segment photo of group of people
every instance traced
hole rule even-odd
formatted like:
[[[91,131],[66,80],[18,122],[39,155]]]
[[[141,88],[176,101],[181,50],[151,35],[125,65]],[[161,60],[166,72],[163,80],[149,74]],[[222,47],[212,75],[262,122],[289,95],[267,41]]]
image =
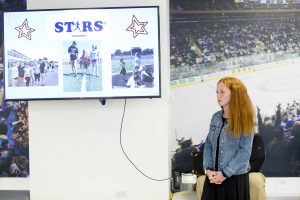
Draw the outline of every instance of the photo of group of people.
[[[8,62],[7,70],[8,76],[8,87],[23,87],[46,86],[58,86],[58,62],[53,60],[49,61],[47,57],[37,58],[31,58],[27,56],[23,53],[19,53],[22,51],[12,50],[8,50],[8,57],[9,55]]]
[[[63,42],[63,46],[65,50],[64,54],[65,54],[63,62],[63,74],[64,92],[102,91],[102,59],[100,55],[100,48],[101,44],[100,41],[84,41],[72,41],[71,43],[68,41]]]
[[[112,88],[150,88],[154,87],[153,80],[154,82],[154,76],[153,49],[145,49],[143,50],[139,47],[133,47],[131,50],[127,51],[116,50],[112,56]]]

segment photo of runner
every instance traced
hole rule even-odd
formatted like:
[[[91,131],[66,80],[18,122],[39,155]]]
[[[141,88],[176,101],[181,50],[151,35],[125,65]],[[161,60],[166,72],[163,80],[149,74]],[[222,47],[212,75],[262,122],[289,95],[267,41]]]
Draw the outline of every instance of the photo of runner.
[[[62,45],[63,47],[63,62],[63,88],[64,92],[69,92],[102,91],[102,68],[101,49],[98,48],[101,47],[101,41],[89,41],[86,40],[82,41],[64,41]]]
[[[75,78],[77,75],[77,71],[75,65],[75,61],[77,60],[78,54],[78,48],[76,47],[76,43],[77,42],[73,41],[71,46],[69,46],[68,51],[68,52],[70,56],[70,61],[72,69],[73,75]]]

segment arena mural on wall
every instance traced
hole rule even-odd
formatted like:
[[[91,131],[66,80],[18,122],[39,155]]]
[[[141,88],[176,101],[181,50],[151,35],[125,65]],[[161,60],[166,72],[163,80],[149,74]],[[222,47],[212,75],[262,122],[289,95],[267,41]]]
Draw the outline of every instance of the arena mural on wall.
[[[4,0],[0,2],[0,13],[1,18],[0,20],[1,26],[0,49],[0,94],[0,177],[29,177],[29,137],[28,114],[28,103],[25,101],[4,101],[3,81],[3,61],[2,57],[3,53],[3,37],[2,32],[3,24],[2,11],[17,11],[26,10],[26,0]]]
[[[268,177],[300,177],[300,83],[298,66],[300,62],[300,14],[294,10],[300,8],[300,4],[293,1],[244,1],[240,2],[228,1],[213,1],[209,0],[199,1],[189,0],[185,1],[175,0],[170,0],[170,40],[171,86],[174,93],[173,113],[171,121],[172,137],[171,145],[173,156],[172,166],[173,176],[178,172],[191,173],[195,165],[191,152],[198,151],[208,132],[208,127],[211,116],[218,109],[215,95],[216,83],[223,76],[236,76],[245,82],[250,96],[257,111],[257,133],[263,137],[266,153],[266,158],[262,170],[263,174]]]

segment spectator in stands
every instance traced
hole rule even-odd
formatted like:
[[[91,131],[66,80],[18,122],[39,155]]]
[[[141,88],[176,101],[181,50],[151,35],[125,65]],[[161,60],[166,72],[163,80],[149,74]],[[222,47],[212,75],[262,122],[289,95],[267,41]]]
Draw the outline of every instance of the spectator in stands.
[[[225,77],[218,81],[217,88],[217,96],[218,104],[222,109],[214,114],[211,121],[210,128],[204,147],[203,165],[206,172],[206,176],[201,200],[215,199],[214,200],[224,199],[237,200],[246,200],[250,199],[249,190],[249,176],[250,166],[249,161],[251,153],[255,123],[255,111],[245,86],[239,79],[232,77]],[[243,113],[239,111],[243,109]]]
[[[11,177],[27,177],[28,175],[28,171],[27,167],[28,163],[28,159],[24,156],[15,156],[12,158],[12,162],[10,166],[9,172]]]
[[[266,155],[267,155],[264,167],[263,168],[263,172],[266,176],[281,177],[285,177],[290,175],[290,159],[288,151],[288,142],[284,137],[283,132],[283,128],[281,127],[277,127],[275,128],[274,129],[274,136],[272,140],[266,146]]]
[[[261,126],[261,131],[260,133],[264,142],[265,146],[266,145],[273,140],[274,136],[275,129],[274,128],[272,125],[272,123],[273,123],[271,119],[267,119],[269,120],[265,120],[265,121],[262,127]]]
[[[9,116],[11,112],[12,108],[12,106],[11,102],[6,102],[6,103],[3,107],[3,109],[0,109],[0,114],[2,118],[1,120],[2,122],[6,120]]]
[[[0,139],[7,139],[7,135],[6,135],[8,130],[8,126],[3,122],[0,122]]]
[[[8,147],[8,141],[6,140],[1,140],[0,155],[0,175],[1,177],[6,176],[8,176],[8,171],[11,160],[12,154],[11,150]]]
[[[291,159],[291,172],[293,176],[300,176],[300,124],[296,124],[292,127],[291,132],[292,137],[289,144],[289,151]]]
[[[4,98],[4,84],[3,75],[3,71],[0,71],[0,107],[2,107],[2,105]]]

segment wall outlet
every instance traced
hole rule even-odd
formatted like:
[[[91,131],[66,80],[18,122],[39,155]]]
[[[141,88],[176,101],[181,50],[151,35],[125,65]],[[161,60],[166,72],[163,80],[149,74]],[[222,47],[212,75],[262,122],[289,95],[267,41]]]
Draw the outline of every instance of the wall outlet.
[[[115,194],[115,199],[127,199],[128,196],[126,191],[122,190],[118,190],[120,191],[116,191]]]

